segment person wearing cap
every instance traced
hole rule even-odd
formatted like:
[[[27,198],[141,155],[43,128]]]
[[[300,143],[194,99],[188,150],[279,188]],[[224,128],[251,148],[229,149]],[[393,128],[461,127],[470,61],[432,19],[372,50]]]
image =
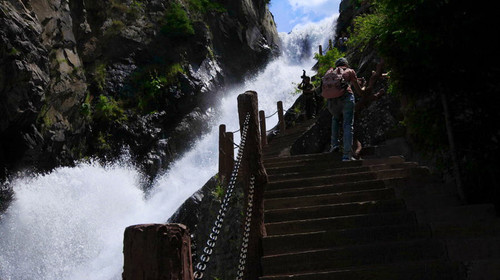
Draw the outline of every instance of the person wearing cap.
[[[339,151],[340,147],[339,135],[340,123],[341,119],[343,119],[343,155],[342,160],[347,161],[354,160],[352,151],[353,137],[354,114],[355,100],[353,89],[358,95],[363,95],[363,91],[359,85],[356,73],[353,69],[349,68],[348,62],[346,58],[340,58],[335,63],[335,68],[343,68],[342,76],[347,85],[343,95],[339,97],[327,99],[327,107],[332,115],[332,121],[331,144],[330,152]]]

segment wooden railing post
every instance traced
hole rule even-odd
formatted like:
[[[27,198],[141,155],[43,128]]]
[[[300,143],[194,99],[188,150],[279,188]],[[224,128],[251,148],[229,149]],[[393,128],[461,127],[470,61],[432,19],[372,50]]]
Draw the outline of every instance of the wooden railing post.
[[[319,56],[322,56],[323,54],[322,45],[319,45]]]
[[[329,50],[332,50],[333,48],[333,44],[332,39],[329,39]]]
[[[183,224],[145,224],[143,225],[136,225],[127,227],[124,234],[124,269],[122,275],[122,280],[192,280],[193,276],[191,256],[191,242],[188,229]]]
[[[227,165],[226,154],[227,141],[226,138],[226,127],[223,123],[219,127],[219,170],[218,172],[221,182],[225,180],[227,171],[226,163]]]
[[[259,110],[260,127],[261,145],[262,149],[266,144],[267,146],[267,139],[266,124],[266,120],[265,113],[262,109],[260,112]]]
[[[243,126],[247,113],[250,113],[250,118],[241,167],[242,174],[245,184],[245,198],[248,198],[248,193],[250,176],[255,176],[255,184],[253,201],[252,218],[250,228],[250,233],[245,271],[245,279],[258,279],[262,274],[262,270],[260,262],[260,258],[262,255],[262,239],[265,235],[265,229],[263,220],[264,216],[264,188],[267,181],[267,175],[262,160],[262,151],[259,132],[258,105],[257,93],[253,91],[248,91],[238,96],[238,107],[239,119],[241,131],[243,131]]]
[[[225,143],[225,164],[226,168],[225,175],[227,179],[230,179],[234,164],[234,139],[233,132],[226,132]]]
[[[278,101],[277,103],[278,115],[279,126],[279,130],[281,134],[284,134],[285,130],[285,122],[284,118],[283,105],[282,101]]]

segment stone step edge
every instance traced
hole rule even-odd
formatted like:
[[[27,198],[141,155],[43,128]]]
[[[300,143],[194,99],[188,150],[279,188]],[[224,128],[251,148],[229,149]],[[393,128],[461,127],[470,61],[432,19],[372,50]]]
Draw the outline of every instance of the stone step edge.
[[[421,260],[398,262],[394,263],[386,264],[355,266],[351,267],[341,268],[334,270],[329,269],[325,270],[320,270],[312,272],[298,273],[294,273],[271,275],[266,275],[259,277],[259,280],[266,280],[281,279],[286,278],[293,279],[296,277],[308,276],[310,275],[312,276],[320,274],[329,274],[346,272],[355,271],[353,272],[359,271],[360,272],[395,267],[405,267],[413,265],[415,266],[424,265],[430,265],[449,264],[452,268],[454,265],[457,269],[461,270],[456,272],[459,273],[465,269],[466,264],[461,262],[446,260],[438,259],[436,260]],[[500,264],[500,259],[498,261]]]
[[[399,215],[407,215],[409,219],[403,224],[415,223],[413,224],[418,224],[416,217],[414,212],[401,210],[400,211],[396,211],[380,213],[376,213],[360,214],[340,216],[305,219],[295,220],[291,221],[269,222],[263,224],[267,228],[269,226],[277,225],[296,224],[312,222],[322,222],[331,220],[351,218],[360,218],[364,217],[366,218],[378,216],[386,216],[398,214]],[[337,228],[340,229],[354,229],[360,227],[348,227],[346,228]],[[273,234],[267,236],[274,236],[279,234]],[[312,231],[307,231],[302,233],[314,232]],[[365,225],[361,227],[366,227]]]
[[[416,167],[419,165],[415,162],[402,162],[404,163],[388,164],[380,164],[365,166],[360,166],[340,167],[336,168],[334,167],[330,168],[326,168],[322,170],[313,170],[304,172],[294,171],[296,172],[282,173],[276,171],[288,168],[289,167],[275,167],[266,169],[269,178],[280,177],[284,177],[294,175],[303,175],[301,174],[312,175],[322,172],[326,172],[324,176],[328,176],[327,173],[335,171],[345,172],[346,173],[334,174],[329,175],[334,175],[351,174],[353,170],[364,168],[370,169],[366,171],[360,171],[363,172],[376,171],[390,169],[407,168]],[[276,172],[272,174],[268,171]]]
[[[395,198],[391,199],[371,200],[366,201],[348,202],[340,203],[336,203],[320,204],[311,206],[293,207],[276,209],[264,210],[264,214],[267,213],[278,212],[282,211],[295,210],[297,211],[313,209],[319,207],[323,207],[344,206],[350,206],[361,205],[371,203],[369,204],[386,203],[399,203],[403,205],[401,206],[405,206],[405,203],[403,199]]]
[[[305,178],[286,180],[281,180],[267,183],[270,188],[274,186],[278,186],[284,184],[299,184],[302,182],[307,182],[313,180],[311,179],[318,180],[330,180],[334,181],[335,179],[342,178],[351,178],[355,179],[358,176],[367,176],[374,175],[377,177],[373,179],[389,179],[393,177],[402,177],[404,178],[412,176],[412,168],[397,168],[395,169],[391,169],[376,171],[359,172],[355,173],[344,174],[324,176],[320,176],[311,178]],[[352,182],[357,182],[356,180]],[[281,187],[277,189],[282,189]]]
[[[268,202],[283,201],[297,199],[301,198],[305,199],[309,199],[320,198],[328,196],[342,196],[341,194],[353,195],[357,194],[361,194],[369,192],[386,191],[390,191],[394,192],[394,188],[377,188],[375,189],[361,190],[347,191],[339,192],[335,192],[323,194],[318,194],[304,195],[287,197],[273,198],[265,198],[264,196],[264,203]]]

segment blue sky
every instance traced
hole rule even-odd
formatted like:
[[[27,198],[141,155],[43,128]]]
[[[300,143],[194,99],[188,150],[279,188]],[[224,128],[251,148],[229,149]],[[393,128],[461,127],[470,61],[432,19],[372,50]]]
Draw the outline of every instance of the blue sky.
[[[334,14],[338,14],[341,0],[271,0],[270,9],[274,17],[279,32],[290,32],[296,25],[303,25],[312,22],[318,22],[325,18],[330,17]]]

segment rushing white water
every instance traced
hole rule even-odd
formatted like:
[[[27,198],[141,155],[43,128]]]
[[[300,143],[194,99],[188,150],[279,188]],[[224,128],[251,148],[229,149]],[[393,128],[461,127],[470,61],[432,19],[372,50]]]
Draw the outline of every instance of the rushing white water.
[[[5,280],[65,280],[97,280],[120,279],[123,264],[122,247],[124,228],[132,224],[165,222],[181,204],[217,172],[218,125],[214,125],[212,131],[206,135],[181,159],[174,163],[168,172],[158,179],[148,200],[139,188],[141,175],[125,161],[108,166],[103,166],[97,163],[86,163],[70,168],[59,168],[50,173],[21,178],[14,180],[15,199],[2,218],[0,226],[0,279]],[[294,91],[294,83],[299,83],[302,69],[308,70],[315,64],[312,55],[319,44],[325,44],[332,35],[334,17],[320,23],[307,25],[288,34],[280,34],[283,42],[283,55],[272,62],[259,74],[238,87],[231,89],[217,110],[219,117],[216,123],[225,123],[228,130],[238,130],[237,105],[237,95],[248,90],[258,91],[259,107],[269,115],[276,111],[276,102],[282,100],[285,108],[292,105],[296,97],[289,94]],[[269,128],[277,124],[277,115],[266,120]],[[235,140],[239,142],[239,136],[235,133]]]

